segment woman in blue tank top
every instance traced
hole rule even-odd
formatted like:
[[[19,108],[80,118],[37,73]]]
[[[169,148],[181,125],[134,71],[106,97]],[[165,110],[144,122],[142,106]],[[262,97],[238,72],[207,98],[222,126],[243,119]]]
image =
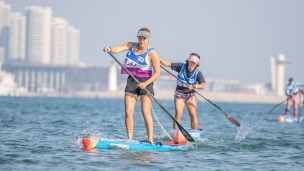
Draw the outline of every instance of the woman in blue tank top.
[[[153,121],[150,112],[151,107],[152,103],[152,99],[149,95],[144,88],[146,88],[150,93],[154,95],[153,83],[160,75],[160,62],[159,57],[154,48],[149,47],[150,35],[150,30],[146,28],[141,28],[137,34],[138,42],[128,42],[120,46],[111,47],[105,46],[103,50],[105,52],[111,52],[115,54],[122,52],[127,51],[123,64],[127,70],[129,70],[132,75],[137,78],[140,83],[138,84],[130,75],[127,80],[127,84],[125,90],[125,95],[124,99],[125,103],[125,121],[128,139],[132,141],[133,135],[133,117],[135,105],[138,97],[140,97],[142,114],[145,122],[147,135],[148,135],[148,141],[153,144]],[[128,74],[122,67],[121,74]]]
[[[160,60],[161,64],[165,65],[163,66],[171,67],[171,69],[178,72],[178,73],[177,77],[181,80],[188,85],[189,86],[187,86],[181,82],[182,81],[177,80],[177,85],[174,96],[175,110],[175,119],[180,123],[181,118],[183,113],[184,106],[186,105],[190,118],[190,124],[192,129],[198,129],[198,121],[196,113],[196,106],[197,106],[196,102],[197,98],[194,89],[204,89],[205,80],[203,75],[201,71],[197,68],[199,65],[200,56],[199,55],[195,53],[191,53],[190,56],[186,62],[187,63],[179,63],[181,62],[175,63],[169,62],[164,60]],[[177,125],[173,122],[173,128],[177,130]]]

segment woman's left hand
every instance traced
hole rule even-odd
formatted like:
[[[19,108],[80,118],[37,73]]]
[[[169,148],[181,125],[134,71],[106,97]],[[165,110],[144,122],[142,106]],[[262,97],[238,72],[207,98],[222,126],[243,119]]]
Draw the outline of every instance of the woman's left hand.
[[[146,86],[145,83],[140,83],[136,86],[138,86],[142,89],[145,89]]]
[[[188,89],[191,90],[193,90],[195,87],[195,85],[188,85]]]

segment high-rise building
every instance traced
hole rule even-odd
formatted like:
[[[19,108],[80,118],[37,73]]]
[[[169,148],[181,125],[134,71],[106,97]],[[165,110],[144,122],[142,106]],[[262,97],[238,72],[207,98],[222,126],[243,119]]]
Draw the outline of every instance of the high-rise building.
[[[4,63],[6,58],[8,57],[9,51],[8,46],[9,48],[9,22],[11,10],[11,5],[7,4],[6,4],[2,1],[0,1],[0,52],[1,50],[0,57],[0,62]]]
[[[79,61],[79,41],[80,33],[78,29],[77,29],[73,26],[69,26],[67,29],[67,60],[66,64],[69,65],[77,65]]]
[[[68,24],[66,20],[62,18],[56,17],[54,17],[52,23],[52,27],[51,46],[51,64],[56,65],[66,65],[67,57],[67,30]]]
[[[46,64],[50,64],[50,60],[51,34],[52,12],[52,8],[48,7],[28,6],[30,7],[26,7],[26,28],[26,59],[30,62],[36,62]]]
[[[26,34],[25,36],[26,28],[26,18],[19,13],[14,12],[10,14],[9,35],[9,54],[8,56],[9,60],[25,60],[25,42]]]
[[[51,64],[58,65],[77,65],[79,60],[79,30],[69,24],[65,19],[57,17],[53,18],[52,26],[51,47]]]

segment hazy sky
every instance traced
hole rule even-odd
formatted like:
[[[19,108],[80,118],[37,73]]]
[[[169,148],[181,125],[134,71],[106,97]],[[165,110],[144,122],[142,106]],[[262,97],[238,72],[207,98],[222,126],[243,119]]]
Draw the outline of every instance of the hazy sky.
[[[237,79],[242,82],[270,82],[270,56],[277,56],[281,53],[292,62],[286,69],[285,81],[292,75],[299,82],[304,83],[304,0],[183,0],[153,0],[149,1],[141,0],[43,0],[4,0],[5,3],[13,5],[11,11],[25,13],[25,7],[32,5],[52,7],[54,17],[61,17],[80,30],[80,60],[87,63],[106,65],[114,61],[108,54],[102,52],[102,48],[107,45],[112,46],[120,45],[129,41],[137,41],[136,32],[144,26],[151,30],[151,37],[150,46],[154,47],[161,58],[173,62],[184,62],[192,51],[201,55],[200,68],[206,78],[223,79]],[[126,53],[115,55],[122,61]]]

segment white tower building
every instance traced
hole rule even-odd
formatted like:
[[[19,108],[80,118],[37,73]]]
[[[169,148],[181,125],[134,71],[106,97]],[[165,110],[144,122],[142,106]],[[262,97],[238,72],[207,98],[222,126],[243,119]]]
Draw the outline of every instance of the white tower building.
[[[28,61],[35,62],[39,62],[45,64],[49,64],[50,62],[51,33],[51,29],[52,9],[48,7],[28,6],[30,7],[26,7],[27,28],[26,29],[27,34],[25,35],[27,36],[26,41],[26,58]]]
[[[4,63],[6,57],[7,59],[8,55],[9,49],[8,51],[9,43],[9,22],[11,10],[11,5],[7,4],[6,4],[2,1],[0,1],[0,50],[1,54],[0,58],[0,62]]]
[[[0,62],[3,62],[1,63],[5,62],[5,52],[4,48],[0,46]]]
[[[67,55],[66,64],[69,65],[77,65],[79,61],[79,41],[80,33],[78,29],[77,29],[73,26],[68,26],[67,31],[67,52],[66,57]]]
[[[58,65],[66,65],[67,51],[67,28],[68,24],[66,20],[62,18],[56,17],[54,17],[52,23],[52,27],[51,46],[51,64]]]
[[[276,79],[276,64],[275,57],[271,56],[270,58],[270,62],[271,76],[271,89],[272,91],[276,91],[277,82]]]
[[[108,89],[110,91],[117,91],[117,69],[115,64],[113,63],[109,68]]]
[[[10,21],[9,28],[10,26],[9,39],[9,53],[8,57],[9,59],[18,60],[25,60],[25,51],[26,25],[26,18],[19,13],[13,12],[10,16]]]
[[[285,60],[285,58],[284,54],[279,54],[278,59],[279,60],[275,61],[274,57],[270,57],[271,75],[271,79],[272,89],[275,93],[276,92],[277,97],[278,96],[284,96],[285,94],[285,66],[291,62]]]
[[[285,87],[285,66],[288,62],[285,60],[285,56],[283,54],[279,54],[277,64],[277,95],[279,96],[283,96],[286,94],[284,93]]]

